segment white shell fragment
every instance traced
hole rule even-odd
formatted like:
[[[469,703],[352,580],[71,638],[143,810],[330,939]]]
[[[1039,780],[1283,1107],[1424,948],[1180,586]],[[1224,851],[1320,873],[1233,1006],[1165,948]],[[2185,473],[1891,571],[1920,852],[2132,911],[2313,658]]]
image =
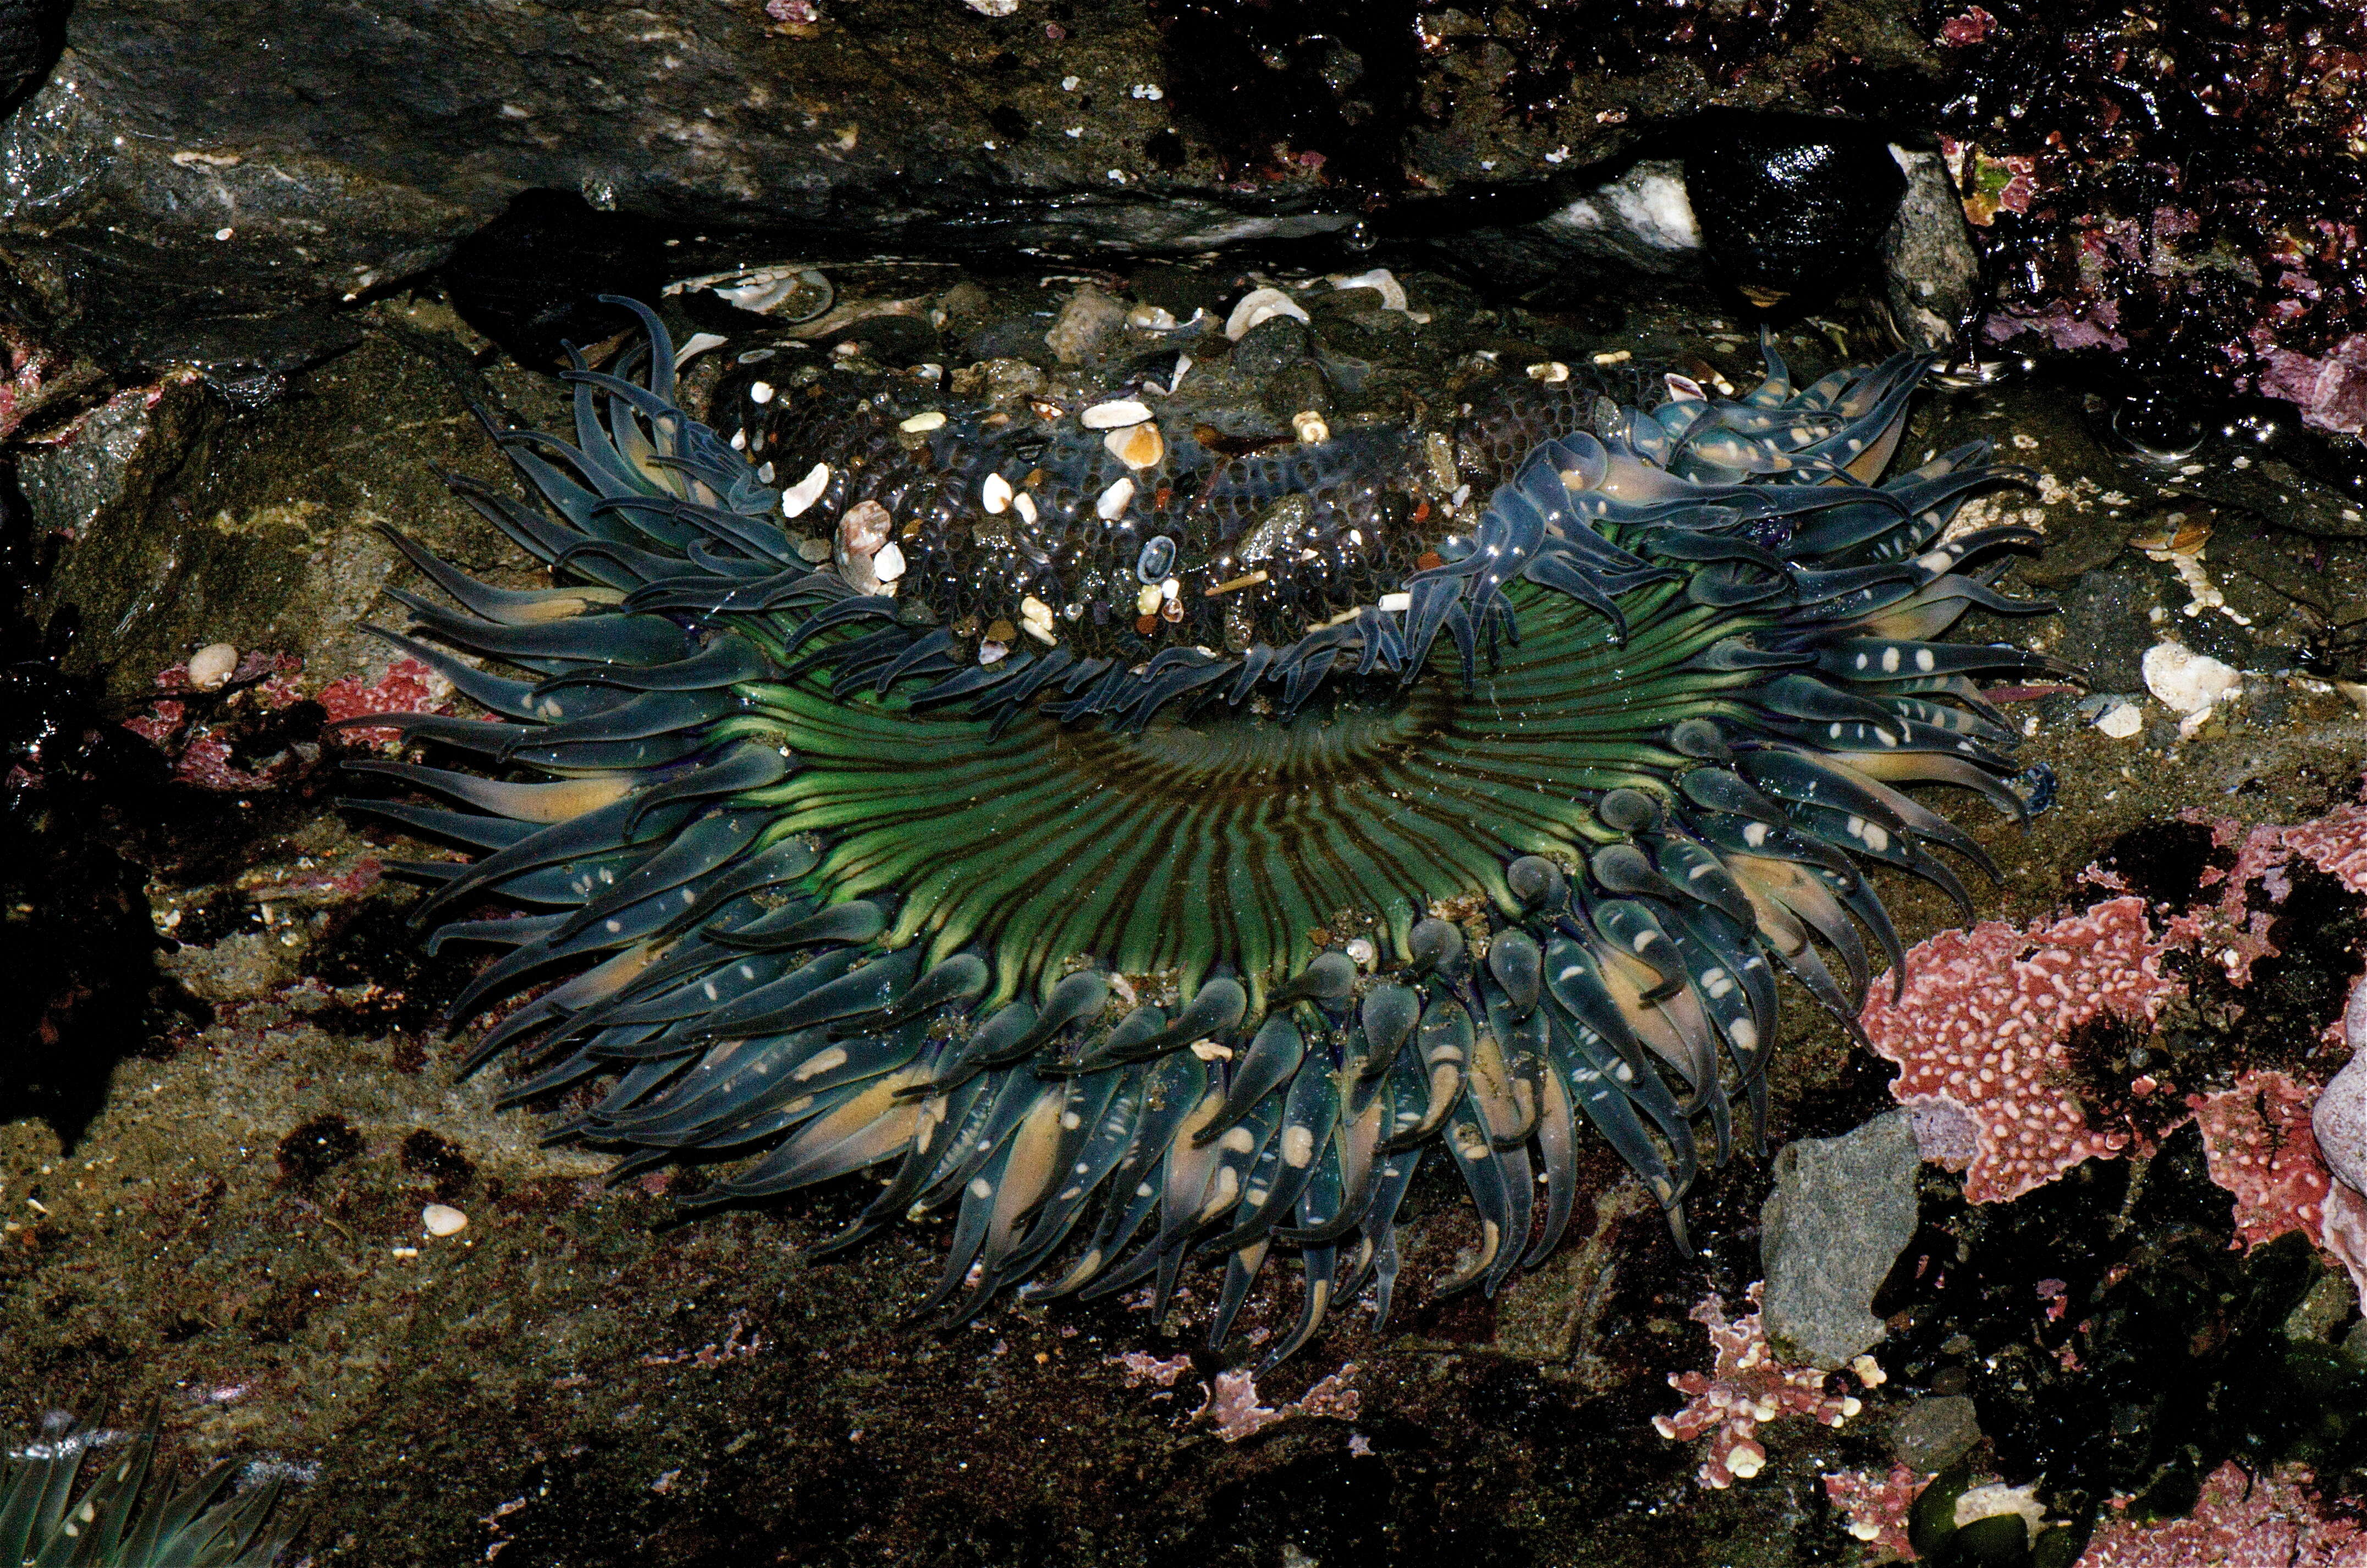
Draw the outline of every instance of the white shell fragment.
[[[785,491],[782,495],[782,507],[785,516],[794,520],[813,505],[830,483],[832,474],[828,464],[817,463],[798,484]]]
[[[1096,515],[1104,521],[1114,521],[1124,513],[1134,498],[1136,487],[1132,478],[1121,477],[1110,484],[1098,498],[1095,507]]]
[[[192,654],[187,663],[187,678],[191,688],[202,692],[219,691],[233,678],[240,657],[239,650],[229,642],[208,644]]]
[[[1032,496],[1021,491],[1014,496],[1012,503],[1014,510],[1025,523],[1032,525],[1037,521],[1037,509]]]
[[[721,336],[707,333],[694,333],[676,351],[674,363],[677,370],[697,355],[725,344],[728,340]]]
[[[1408,298],[1402,286],[1387,268],[1376,268],[1361,274],[1351,276],[1334,276],[1329,279],[1335,290],[1371,289],[1379,292],[1384,310],[1408,311]]]
[[[2146,650],[2140,666],[2147,689],[2169,708],[2181,715],[2180,739],[2189,738],[2206,721],[2216,704],[2240,692],[2241,673],[2220,660],[2196,653],[2176,641],[2164,641]]]
[[[2143,714],[2137,704],[2122,699],[2113,701],[2094,721],[2094,728],[2110,739],[2123,739],[2137,736],[2144,728]]]
[[[942,411],[929,411],[908,417],[900,423],[900,429],[908,433],[922,434],[934,431],[943,427],[947,422],[947,415]]]
[[[424,1207],[421,1216],[422,1226],[431,1236],[445,1237],[458,1234],[468,1225],[468,1216],[461,1211],[447,1204],[436,1203]]]
[[[877,551],[872,559],[873,573],[882,583],[893,581],[902,576],[906,570],[906,563],[900,546],[891,541]]]
[[[1319,412],[1312,410],[1305,410],[1294,414],[1292,423],[1297,440],[1303,445],[1319,444],[1329,440],[1331,433],[1327,422]]]
[[[1165,308],[1146,303],[1138,303],[1128,310],[1126,323],[1132,328],[1150,331],[1172,331],[1177,324],[1175,318]]]
[[[1567,382],[1569,377],[1569,367],[1566,363],[1558,361],[1548,361],[1529,365],[1526,368],[1526,374],[1533,379],[1547,385],[1557,385]]]
[[[773,399],[776,390],[770,383],[763,380],[752,381],[748,389],[748,395],[751,400],[759,405],[768,404]]]
[[[1051,608],[1048,604],[1031,595],[1023,599],[1020,614],[1022,628],[1047,645],[1056,642]]]
[[[1305,322],[1309,320],[1306,312],[1285,292],[1277,288],[1261,288],[1249,292],[1235,305],[1228,319],[1225,331],[1229,339],[1237,342],[1262,322],[1279,315],[1288,315]]]
[[[991,514],[1002,514],[1010,506],[1014,497],[1013,488],[1009,481],[999,473],[991,473],[981,482],[980,502],[985,511]]]
[[[1160,585],[1155,583],[1142,585],[1138,592],[1137,606],[1138,615],[1150,615],[1158,613],[1164,600],[1164,594]]]
[[[1084,409],[1079,418],[1086,429],[1107,430],[1139,424],[1152,419],[1152,411],[1143,402],[1129,398],[1095,403]]]
[[[1376,607],[1385,612],[1401,614],[1408,612],[1410,606],[1410,594],[1405,591],[1380,595]]]

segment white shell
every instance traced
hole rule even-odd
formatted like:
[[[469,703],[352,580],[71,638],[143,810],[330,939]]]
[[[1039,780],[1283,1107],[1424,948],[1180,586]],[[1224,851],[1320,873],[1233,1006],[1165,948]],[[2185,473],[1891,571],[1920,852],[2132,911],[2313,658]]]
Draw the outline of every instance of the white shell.
[[[1408,311],[1408,298],[1402,286],[1387,268],[1376,268],[1362,274],[1352,276],[1334,276],[1330,280],[1336,291],[1363,288],[1376,290],[1380,293],[1384,309],[1400,311]]]
[[[850,552],[868,555],[878,551],[888,543],[893,528],[893,517],[878,500],[864,500],[848,507],[840,521],[838,537],[841,547]]]
[[[239,651],[232,644],[223,642],[208,645],[198,649],[187,661],[187,679],[191,687],[201,692],[217,691],[226,685],[234,676],[240,657]]]
[[[1037,509],[1031,496],[1024,492],[1014,494],[1012,503],[1013,508],[1025,523],[1032,525],[1037,521]]]
[[[1116,429],[1145,423],[1152,417],[1152,411],[1141,401],[1124,398],[1094,404],[1084,409],[1080,417],[1084,428],[1099,430]]]
[[[1164,597],[1161,588],[1157,584],[1145,584],[1138,590],[1137,601],[1138,615],[1148,615],[1155,614],[1160,610]]]
[[[1127,313],[1127,325],[1141,330],[1165,331],[1173,329],[1177,324],[1172,314],[1162,307],[1138,302]]]
[[[1558,361],[1549,361],[1529,365],[1526,368],[1526,374],[1532,378],[1545,384],[1553,385],[1567,382],[1570,375],[1568,364]]]
[[[928,411],[905,419],[900,423],[900,429],[907,433],[919,434],[930,432],[942,428],[947,422],[947,415],[942,411]]]
[[[1285,292],[1277,288],[1261,288],[1249,292],[1235,305],[1228,319],[1225,331],[1229,339],[1237,342],[1261,322],[1278,315],[1293,316],[1303,322],[1309,320],[1306,312]]]
[[[812,506],[830,483],[832,473],[828,464],[817,463],[798,483],[784,491],[782,497],[782,508],[785,515],[792,519],[797,518]]]
[[[1010,507],[1014,495],[1013,486],[999,472],[989,475],[981,484],[980,500],[983,507],[990,514],[1001,514]]]
[[[2111,739],[2128,739],[2140,733],[2145,727],[2141,707],[2135,703],[2122,699],[2113,701],[2097,718],[2093,727]]]
[[[900,546],[891,541],[878,549],[872,558],[873,574],[883,582],[889,582],[900,578],[906,570],[906,563]]]
[[[459,1209],[439,1203],[426,1205],[422,1211],[421,1224],[429,1235],[442,1237],[456,1235],[466,1227],[469,1222],[466,1214]]]
[[[1104,521],[1113,521],[1124,513],[1135,495],[1136,487],[1132,478],[1121,477],[1105,489],[1097,501],[1095,509],[1097,516]]]
[[[1031,595],[1023,599],[1020,614],[1022,629],[1048,645],[1056,641],[1051,609],[1048,604]]]
[[[1319,444],[1329,440],[1331,433],[1327,423],[1320,413],[1311,410],[1300,412],[1293,416],[1293,426],[1297,441],[1306,445]]]
[[[1410,609],[1410,593],[1403,592],[1382,594],[1377,602],[1377,606],[1381,611],[1403,614]]]
[[[751,383],[748,389],[748,394],[752,401],[760,405],[769,403],[775,396],[775,389],[770,383],[761,380],[757,380]]]

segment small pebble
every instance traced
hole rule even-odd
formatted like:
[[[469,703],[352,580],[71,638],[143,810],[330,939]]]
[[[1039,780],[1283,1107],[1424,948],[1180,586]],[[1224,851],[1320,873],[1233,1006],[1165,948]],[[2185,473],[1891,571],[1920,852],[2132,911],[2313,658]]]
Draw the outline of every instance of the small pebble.
[[[187,663],[187,678],[191,687],[201,692],[219,691],[233,678],[240,658],[239,650],[229,642],[208,644],[192,654]]]
[[[1156,423],[1143,423],[1127,427],[1110,430],[1104,439],[1104,446],[1111,455],[1134,470],[1142,471],[1157,467],[1164,456],[1163,439]]]
[[[459,1209],[445,1204],[438,1203],[428,1205],[423,1209],[421,1218],[423,1226],[431,1236],[443,1237],[456,1235],[466,1227],[469,1222],[466,1214]]]

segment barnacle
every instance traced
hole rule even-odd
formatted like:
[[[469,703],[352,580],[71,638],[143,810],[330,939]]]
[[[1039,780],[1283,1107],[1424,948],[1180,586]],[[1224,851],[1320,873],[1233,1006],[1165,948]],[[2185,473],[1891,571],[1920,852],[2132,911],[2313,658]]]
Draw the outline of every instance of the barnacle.
[[[242,1491],[232,1488],[236,1461],[223,1461],[184,1485],[155,1465],[156,1429],[129,1436],[76,1495],[85,1461],[107,1438],[99,1432],[62,1420],[37,1439],[7,1441],[0,1453],[0,1562],[39,1568],[268,1568],[294,1533],[286,1517],[275,1518],[280,1486],[275,1479]]]
[[[497,898],[532,912],[446,923],[429,940],[502,947],[454,1009],[463,1018],[532,980],[557,980],[489,1032],[473,1060],[518,1054],[512,1103],[577,1091],[559,1135],[624,1151],[620,1174],[678,1157],[742,1159],[696,1201],[756,1200],[886,1164],[885,1185],[825,1252],[913,1213],[953,1208],[951,1252],[921,1316],[959,1324],[1014,1285],[1034,1299],[1103,1296],[1150,1280],[1163,1303],[1195,1254],[1224,1260],[1211,1343],[1219,1346],[1271,1250],[1296,1249],[1307,1280],[1299,1320],[1266,1359],[1288,1356],[1369,1280],[1385,1314],[1399,1268],[1393,1222],[1421,1157],[1442,1146],[1478,1205],[1486,1241],[1445,1290],[1496,1287],[1556,1247],[1572,1209],[1581,1122],[1610,1141],[1679,1225],[1688,1184],[1731,1148],[1737,1096],[1761,1127],[1780,968],[1851,1028],[1871,973],[1863,931],[1901,962],[1867,866],[1900,867],[1965,898],[1936,846],[1990,869],[1976,843],[1899,785],[1960,784],[2018,814],[2003,728],[1972,678],[2057,670],[2036,653],[1934,641],[1968,606],[2043,611],[1992,591],[2013,526],[1941,536],[1964,496],[2007,477],[1975,443],[1877,486],[1924,364],[1906,357],[1795,389],[1771,347],[1765,384],[1726,400],[1677,376],[1649,412],[1557,386],[1479,398],[1453,432],[1351,431],[1321,446],[1226,458],[1176,428],[1140,469],[1070,413],[844,402],[739,378],[718,400],[741,422],[730,443],[674,405],[672,344],[646,311],[649,340],[608,374],[574,368],[575,438],[493,431],[544,506],[463,484],[486,518],[553,569],[558,587],[501,592],[403,545],[457,608],[405,592],[414,636],[382,633],[498,716],[379,718],[527,780],[379,760],[357,764],[456,804],[359,803],[481,857],[411,863],[428,917]],[[1438,525],[1471,479],[1502,480],[1463,533]],[[436,644],[505,661],[524,678],[491,673]]]

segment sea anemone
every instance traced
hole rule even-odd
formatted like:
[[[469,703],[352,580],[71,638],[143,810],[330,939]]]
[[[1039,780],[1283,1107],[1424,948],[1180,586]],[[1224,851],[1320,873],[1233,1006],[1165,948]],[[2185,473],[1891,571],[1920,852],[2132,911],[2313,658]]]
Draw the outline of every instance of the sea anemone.
[[[1906,357],[1797,389],[1770,346],[1765,383],[1728,400],[1678,375],[1648,412],[1564,379],[1506,379],[1441,432],[1375,427],[1245,453],[1122,394],[1091,407],[965,405],[907,376],[850,398],[843,367],[793,378],[750,354],[716,397],[729,441],[675,406],[673,344],[646,310],[647,340],[606,374],[574,362],[575,440],[487,426],[544,505],[456,480],[484,517],[552,569],[558,587],[497,591],[404,541],[405,554],[459,608],[402,592],[414,635],[382,634],[498,716],[365,719],[484,758],[503,777],[389,761],[357,762],[460,807],[374,799],[362,807],[481,854],[403,867],[434,885],[422,919],[498,900],[533,912],[445,923],[428,941],[505,947],[455,1004],[459,1020],[532,981],[557,980],[490,1030],[470,1065],[515,1050],[526,1068],[508,1102],[572,1096],[557,1136],[624,1151],[619,1175],[674,1159],[742,1159],[692,1201],[754,1201],[888,1164],[885,1185],[820,1251],[846,1247],[901,1216],[952,1206],[951,1252],[919,1320],[959,1325],[1014,1285],[1030,1300],[1098,1297],[1153,1280],[1162,1307],[1195,1253],[1225,1260],[1210,1344],[1217,1348],[1274,1247],[1297,1252],[1304,1308],[1265,1362],[1287,1357],[1369,1280],[1385,1315],[1399,1267],[1393,1222],[1424,1151],[1443,1145],[1477,1204],[1485,1240],[1443,1291],[1494,1289],[1557,1247],[1576,1196],[1581,1122],[1636,1169],[1680,1232],[1687,1186],[1732,1145],[1734,1097],[1762,1130],[1779,968],[1851,1030],[1871,971],[1863,931],[1901,961],[1867,865],[1897,866],[1966,897],[1935,845],[1996,874],[1976,841],[1897,786],[1960,784],[2020,815],[2005,728],[1972,679],[2059,671],[2031,651],[1933,641],[1968,607],[2041,612],[1990,587],[2024,528],[1943,532],[1967,493],[2007,478],[1976,442],[1877,486],[1926,363]],[[436,643],[505,662],[523,678],[491,673]]]
[[[119,1451],[76,1497],[75,1485],[86,1457],[108,1438],[106,1434],[61,1418],[37,1440],[8,1439],[0,1452],[0,1562],[39,1568],[269,1568],[293,1534],[292,1528],[273,1519],[280,1490],[276,1479],[242,1491],[233,1490],[237,1461],[221,1461],[184,1487],[155,1467],[156,1428],[126,1438]]]

